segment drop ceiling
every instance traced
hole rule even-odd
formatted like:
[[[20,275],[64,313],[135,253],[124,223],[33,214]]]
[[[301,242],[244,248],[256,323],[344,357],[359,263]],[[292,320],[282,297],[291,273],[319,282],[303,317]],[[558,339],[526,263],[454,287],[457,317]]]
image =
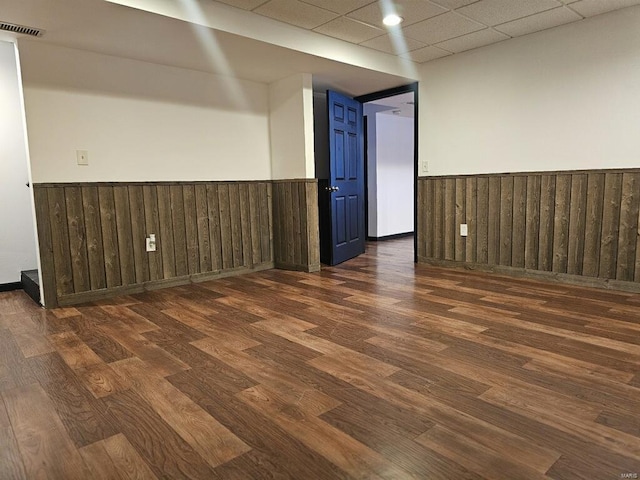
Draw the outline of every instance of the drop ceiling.
[[[382,0],[378,1],[364,0],[219,0],[219,2],[301,28],[421,63],[435,59],[535,32],[582,20],[588,17],[639,4],[640,0]],[[385,28],[381,20],[388,13],[396,13],[405,20],[399,27]]]

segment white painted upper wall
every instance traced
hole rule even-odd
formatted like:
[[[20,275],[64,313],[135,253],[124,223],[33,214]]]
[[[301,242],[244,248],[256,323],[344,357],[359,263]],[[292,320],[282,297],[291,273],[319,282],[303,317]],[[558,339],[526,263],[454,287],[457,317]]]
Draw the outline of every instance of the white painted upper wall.
[[[420,94],[420,175],[434,175],[636,167],[640,167],[640,7],[631,7],[568,25],[511,40],[425,64],[421,69]],[[424,170],[424,162],[428,162],[428,172]]]
[[[0,284],[20,282],[20,271],[37,269],[36,245],[31,195],[30,189],[26,185],[29,181],[26,146],[19,81],[14,44],[0,40]]]
[[[270,126],[271,146],[272,179],[315,178],[314,157],[313,91],[311,74],[294,75],[269,85]]]
[[[37,182],[239,180],[271,179],[269,127],[269,95],[267,85],[204,73],[49,45],[33,40],[19,42],[33,180]],[[76,150],[88,150],[89,166],[77,166]]]
[[[376,148],[375,152],[376,186],[376,230],[369,234],[376,237],[382,237],[414,231],[414,119],[382,113],[376,113],[375,119]]]

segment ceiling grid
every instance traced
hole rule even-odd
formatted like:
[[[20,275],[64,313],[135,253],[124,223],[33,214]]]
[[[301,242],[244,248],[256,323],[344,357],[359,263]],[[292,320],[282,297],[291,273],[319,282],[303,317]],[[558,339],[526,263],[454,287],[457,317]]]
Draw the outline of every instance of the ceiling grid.
[[[640,4],[640,0],[384,0],[380,1],[362,0],[218,0],[219,2],[338,39],[422,63],[435,59],[581,20],[585,18],[618,9]],[[382,25],[382,17],[392,13],[399,15],[405,20],[400,26],[389,28]]]

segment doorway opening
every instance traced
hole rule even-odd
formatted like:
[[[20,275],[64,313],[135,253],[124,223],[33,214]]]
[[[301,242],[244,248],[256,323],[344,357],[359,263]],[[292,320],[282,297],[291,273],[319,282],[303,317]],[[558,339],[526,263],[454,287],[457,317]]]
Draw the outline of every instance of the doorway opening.
[[[417,260],[416,238],[417,216],[418,138],[418,85],[416,83],[355,98],[363,104],[364,124],[365,210],[365,226],[368,242],[413,237],[413,259]]]

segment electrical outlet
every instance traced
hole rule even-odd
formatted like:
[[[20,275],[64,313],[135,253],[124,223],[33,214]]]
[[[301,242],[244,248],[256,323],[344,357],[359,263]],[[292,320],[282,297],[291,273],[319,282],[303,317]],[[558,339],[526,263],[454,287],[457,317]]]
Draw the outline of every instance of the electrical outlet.
[[[150,234],[146,239],[146,251],[149,252],[155,252],[156,250],[156,241],[155,234]]]
[[[428,161],[423,161],[422,164],[422,173],[427,173],[428,171]]]
[[[468,235],[468,225],[466,224],[460,224],[460,235],[463,237],[467,237]]]
[[[88,151],[84,150],[78,150],[76,151],[77,159],[77,163],[78,165],[87,166],[89,165],[88,155]]]

